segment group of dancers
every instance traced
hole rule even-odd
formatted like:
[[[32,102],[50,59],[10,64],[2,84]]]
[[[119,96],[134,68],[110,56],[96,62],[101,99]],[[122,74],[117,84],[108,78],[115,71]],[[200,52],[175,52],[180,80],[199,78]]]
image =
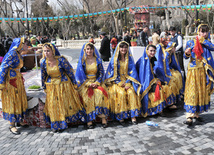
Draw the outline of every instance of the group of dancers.
[[[46,98],[44,112],[46,122],[50,123],[53,132],[60,132],[67,128],[69,123],[76,122],[80,120],[86,124],[89,129],[95,128],[93,121],[98,117],[102,120],[102,128],[108,127],[107,117],[119,121],[120,125],[124,125],[124,120],[130,118],[133,125],[137,124],[136,118],[140,116],[146,117],[157,114],[162,113],[163,109],[180,101],[180,96],[184,94],[184,107],[187,111],[185,124],[192,125],[193,118],[203,122],[199,114],[208,110],[210,106],[210,96],[213,90],[213,86],[214,64],[211,52],[214,48],[214,46],[209,40],[209,27],[205,24],[198,26],[198,34],[195,39],[187,42],[187,46],[183,57],[190,59],[186,81],[186,85],[178,62],[175,53],[176,44],[170,41],[168,44],[148,45],[142,53],[142,57],[135,64],[127,42],[122,41],[118,44],[110,61],[106,72],[103,67],[102,61],[96,48],[92,43],[87,43],[82,46],[76,71],[75,72],[65,57],[61,56],[57,48],[52,43],[45,43],[43,46],[43,58],[41,61],[41,76],[43,89],[47,93]],[[4,58],[0,68],[0,88],[2,91],[2,104],[3,118],[10,122],[9,130],[14,134],[20,134],[15,125],[27,126],[23,121],[27,111],[27,99],[22,76],[19,70],[23,66],[23,61],[20,54],[22,50],[26,50],[27,46],[26,42],[24,38],[15,38],[9,51]]]

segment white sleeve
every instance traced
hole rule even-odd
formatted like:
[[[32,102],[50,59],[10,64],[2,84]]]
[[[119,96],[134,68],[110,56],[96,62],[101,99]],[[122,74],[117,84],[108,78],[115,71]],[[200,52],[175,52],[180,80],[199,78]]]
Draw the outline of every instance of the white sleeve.
[[[176,51],[180,49],[183,45],[182,41],[182,37],[180,35],[177,37],[178,43],[178,45],[176,47]]]

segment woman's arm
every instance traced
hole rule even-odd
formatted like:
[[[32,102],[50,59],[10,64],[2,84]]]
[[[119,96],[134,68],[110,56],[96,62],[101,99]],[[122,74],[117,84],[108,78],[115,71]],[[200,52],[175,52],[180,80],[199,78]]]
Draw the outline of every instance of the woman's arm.
[[[45,64],[45,59],[43,59],[40,66],[41,70],[41,74],[42,86],[45,91],[46,88],[45,81],[48,75],[45,68],[46,62]]]
[[[11,66],[14,62],[16,58],[15,58],[17,55],[15,51],[14,50],[14,54],[8,53],[8,55],[6,55],[6,57],[4,61],[2,63],[0,67],[0,89],[6,88],[5,87],[5,80],[6,76],[8,73],[8,71]]]
[[[61,56],[62,62],[62,66],[66,73],[67,74],[74,85],[77,85],[77,83],[75,79],[74,72],[73,68],[67,60],[66,58],[62,57]]]

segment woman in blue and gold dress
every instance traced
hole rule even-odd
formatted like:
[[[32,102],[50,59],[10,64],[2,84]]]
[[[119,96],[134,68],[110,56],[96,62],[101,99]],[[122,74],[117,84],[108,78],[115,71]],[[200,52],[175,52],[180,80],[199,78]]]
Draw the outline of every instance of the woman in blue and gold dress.
[[[53,132],[61,132],[68,127],[67,123],[75,122],[81,119],[82,113],[82,107],[77,90],[74,89],[78,87],[74,76],[74,72],[72,67],[66,59],[62,55],[61,57],[59,52],[53,44],[49,43],[45,43],[43,46],[43,54],[44,58],[41,61],[41,71],[42,85],[46,93],[46,99],[44,111],[45,118],[47,122],[51,123],[51,128]]]
[[[209,40],[209,29],[208,25],[204,24],[200,24],[198,28],[197,33],[198,34],[194,40],[191,40],[187,42],[185,52],[183,57],[187,59],[190,58],[190,61],[188,65],[188,70],[187,74],[185,91],[184,98],[184,108],[187,112],[186,117],[187,120],[184,123],[188,125],[192,125],[193,121],[193,117],[194,119],[195,117],[197,122],[201,122],[204,120],[198,115],[201,113],[208,110],[210,107],[210,96],[213,92],[214,90],[213,86],[214,80],[214,63],[211,51],[214,51],[214,44],[212,44]]]
[[[132,122],[133,125],[137,124],[136,116],[137,118],[140,114],[140,111],[141,105],[139,101],[139,93],[141,86],[138,80],[138,75],[136,70],[134,61],[129,49],[129,45],[126,41],[121,41],[117,46],[114,53],[113,57],[112,57],[105,75],[105,83],[108,87],[110,98],[110,107],[111,115],[112,119],[114,119],[118,120],[121,124],[121,125],[125,125],[124,119],[131,118]]]
[[[156,60],[157,62],[157,60],[155,56],[156,52],[156,46],[152,45],[148,45],[145,49],[145,50],[142,57],[138,60],[136,64],[136,68],[139,74],[140,84],[141,82],[142,87],[140,91],[141,97],[140,96],[142,107],[141,112],[144,117],[153,115],[158,114],[158,113],[162,115],[162,112],[165,107],[172,104],[174,101],[174,96],[171,89],[168,85],[169,78],[168,80],[168,78],[162,70],[163,66],[163,62],[161,65],[161,60],[157,66]],[[162,54],[160,54],[159,57],[162,57]]]
[[[174,109],[177,108],[178,103],[180,100],[180,95],[183,94],[184,88],[184,79],[183,79],[179,63],[178,64],[177,58],[175,54],[175,51],[176,43],[172,42],[169,42],[165,50],[163,43],[162,45],[161,43],[156,46],[157,49],[155,50],[157,51],[156,56],[157,60],[156,65],[158,66],[159,72],[156,74],[158,78],[162,81],[168,82],[167,83],[167,84],[172,90],[174,97],[174,105],[173,103],[170,107],[170,109]]]
[[[102,120],[102,127],[105,128],[107,127],[107,121],[106,119],[109,115],[109,109],[108,94],[105,89],[103,82],[104,69],[102,63],[102,61],[97,50],[92,43],[87,43],[83,45],[80,55],[76,72],[75,77],[78,84],[80,96],[81,96],[83,105],[86,111],[85,122],[87,122],[87,127],[90,129],[94,128],[93,122],[91,121],[96,120],[97,116],[101,118]]]
[[[23,51],[27,50],[27,43],[25,39],[23,38],[15,38],[9,50],[6,55],[5,55],[0,68],[0,88],[2,91],[1,95],[2,99],[2,105],[3,117],[4,119],[9,121],[10,123],[10,131],[14,134],[20,134],[20,133],[15,126],[15,123],[22,123],[24,117],[27,111],[28,106],[27,102],[27,98],[24,85],[23,78],[20,72],[21,67],[22,68],[23,64],[23,60],[20,53]]]

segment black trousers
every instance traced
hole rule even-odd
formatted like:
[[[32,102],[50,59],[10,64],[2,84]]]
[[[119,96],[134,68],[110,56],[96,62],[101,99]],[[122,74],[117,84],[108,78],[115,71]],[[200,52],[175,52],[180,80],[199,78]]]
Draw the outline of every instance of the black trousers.
[[[186,79],[185,71],[184,67],[184,63],[183,58],[184,60],[183,55],[183,51],[178,51],[177,53],[176,51],[176,56],[180,66],[181,70],[182,72],[183,70],[183,76],[185,82]]]

